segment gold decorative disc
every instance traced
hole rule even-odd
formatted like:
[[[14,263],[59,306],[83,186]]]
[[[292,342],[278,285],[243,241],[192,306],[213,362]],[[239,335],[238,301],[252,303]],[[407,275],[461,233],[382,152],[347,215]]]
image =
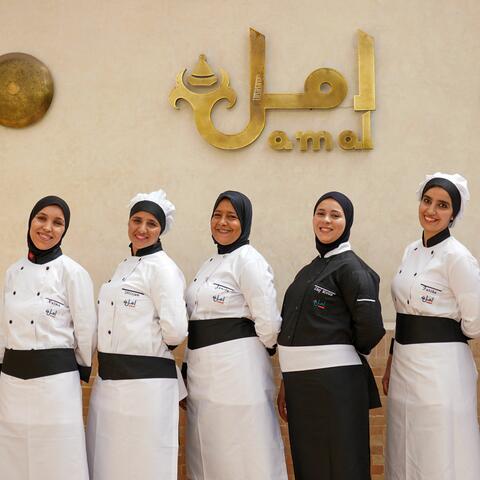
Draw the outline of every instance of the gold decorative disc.
[[[15,128],[21,128],[29,125],[41,119],[49,108],[53,97],[54,90],[53,79],[48,69],[41,61],[30,55],[22,53],[11,53],[0,56],[0,125]]]

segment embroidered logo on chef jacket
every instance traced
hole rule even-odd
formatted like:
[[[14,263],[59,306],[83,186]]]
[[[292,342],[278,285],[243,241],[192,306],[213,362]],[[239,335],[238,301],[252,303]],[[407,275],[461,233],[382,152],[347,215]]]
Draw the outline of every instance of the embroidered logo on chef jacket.
[[[52,318],[55,318],[57,314],[57,310],[52,309],[54,308],[50,308],[45,311],[46,315]]]
[[[326,302],[319,300],[314,300],[313,303],[314,308],[321,309],[319,310],[323,310],[327,309],[327,307]]]
[[[135,308],[136,306],[137,300],[125,299],[123,302],[124,306],[130,308]]]
[[[314,285],[314,291],[318,293],[319,293],[332,297],[336,295],[336,293],[329,290],[323,287],[318,285]]]
[[[225,295],[219,294],[212,296],[213,302],[217,303],[224,304],[225,300]]]
[[[434,301],[438,294],[442,292],[442,290],[425,284],[421,283],[422,291],[426,293],[420,296],[422,303],[433,304]]]
[[[225,303],[225,300],[228,294],[232,293],[234,290],[230,287],[217,283],[213,283],[214,289],[215,290],[219,290],[219,293],[216,294],[212,296],[212,298],[213,302],[223,304]]]

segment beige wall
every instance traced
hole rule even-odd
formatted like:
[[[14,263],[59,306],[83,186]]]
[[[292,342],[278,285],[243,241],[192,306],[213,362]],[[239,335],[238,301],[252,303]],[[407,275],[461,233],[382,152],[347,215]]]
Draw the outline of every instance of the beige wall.
[[[207,220],[216,194],[230,187],[248,193],[254,204],[253,244],[265,255],[275,270],[280,297],[298,269],[316,254],[309,220],[316,197],[332,188],[348,193],[357,208],[352,238],[354,249],[382,275],[382,297],[386,321],[393,318],[388,286],[406,244],[419,236],[415,190],[426,171],[459,171],[469,178],[472,196],[465,220],[455,230],[455,235],[479,257],[480,199],[480,164],[477,159],[478,145],[480,66],[480,3],[475,0],[422,0],[264,1],[108,0],[69,1],[51,0],[0,0],[0,54],[19,50],[36,56],[50,67],[57,90],[50,110],[39,124],[19,131],[0,127],[1,271],[24,253],[26,220],[33,203],[44,194],[61,194],[71,205],[73,216],[64,251],[89,269],[97,288],[127,253],[127,201],[136,192],[164,188],[178,208],[175,229],[164,238],[164,246],[190,280],[203,259],[213,251]],[[248,29],[250,25],[267,36],[266,90],[272,92],[301,92],[305,77],[316,68],[329,66],[343,72],[350,90],[341,108],[331,111],[269,112],[264,133],[252,146],[236,152],[219,151],[205,142],[196,132],[189,106],[183,103],[179,112],[172,109],[167,100],[178,70],[195,65],[198,53],[206,53],[213,69],[226,68],[238,95],[238,105],[230,112],[220,106],[215,118],[219,128],[233,132],[241,130],[248,120]],[[280,128],[292,137],[297,130],[328,130],[336,135],[345,128],[357,128],[360,114],[352,112],[352,97],[356,92],[356,28],[361,28],[376,38],[377,84],[377,110],[373,115],[374,150],[369,152],[344,152],[337,147],[331,152],[273,152],[266,141],[270,132]]]

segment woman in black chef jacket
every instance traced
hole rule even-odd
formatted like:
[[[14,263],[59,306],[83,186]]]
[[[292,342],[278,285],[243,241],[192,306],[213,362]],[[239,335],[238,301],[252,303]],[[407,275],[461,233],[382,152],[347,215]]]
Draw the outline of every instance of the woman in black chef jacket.
[[[380,406],[379,396],[372,373],[363,355],[367,355],[385,334],[378,297],[379,276],[353,252],[348,241],[354,213],[353,205],[346,196],[338,192],[328,192],[321,197],[314,206],[313,225],[319,255],[299,272],[285,294],[282,313],[283,321],[278,341],[280,362],[283,378],[278,399],[279,414],[288,424],[296,480],[370,480],[369,427],[368,410]]]
[[[4,309],[0,325],[0,478],[8,480],[88,480],[88,474],[82,413],[82,394],[79,378],[87,382],[90,374],[92,353],[95,347],[96,318],[92,282],[87,272],[78,264],[61,252],[60,244],[69,226],[70,214],[68,205],[59,197],[49,196],[38,201],[30,215],[28,226],[28,255],[12,265],[6,272],[4,292]]]

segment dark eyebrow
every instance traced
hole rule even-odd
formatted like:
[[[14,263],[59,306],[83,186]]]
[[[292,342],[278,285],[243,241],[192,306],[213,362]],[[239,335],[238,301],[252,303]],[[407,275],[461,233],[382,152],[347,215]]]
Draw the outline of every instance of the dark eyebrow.
[[[329,211],[332,213],[336,213],[343,214],[342,212],[336,209],[333,209]],[[326,212],[327,210],[323,208],[318,208],[315,213],[320,212]]]

